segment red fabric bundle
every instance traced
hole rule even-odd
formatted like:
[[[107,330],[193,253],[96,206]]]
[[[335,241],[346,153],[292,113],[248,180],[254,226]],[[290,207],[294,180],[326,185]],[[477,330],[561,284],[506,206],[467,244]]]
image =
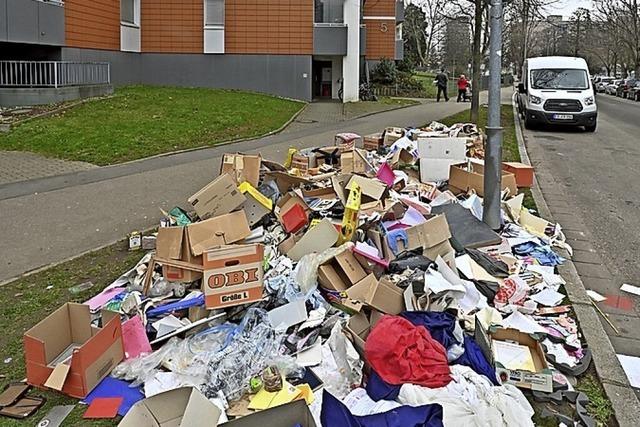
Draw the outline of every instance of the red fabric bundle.
[[[423,326],[415,326],[410,322],[402,317],[385,315],[376,325],[370,333],[365,344],[365,355],[367,360],[378,375],[386,382],[393,385],[398,385],[409,383],[434,388],[446,386],[451,380],[446,350],[441,344],[432,338],[428,330]]]

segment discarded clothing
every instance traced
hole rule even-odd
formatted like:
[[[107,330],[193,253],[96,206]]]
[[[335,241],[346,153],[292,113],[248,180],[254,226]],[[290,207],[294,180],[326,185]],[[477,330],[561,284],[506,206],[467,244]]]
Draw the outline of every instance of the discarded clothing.
[[[399,394],[401,386],[397,385],[388,384],[376,373],[374,369],[372,369],[366,386],[366,390],[368,394],[374,401],[385,400],[396,400]]]
[[[431,387],[442,387],[450,382],[449,369],[445,348],[436,340],[432,338],[428,330],[423,326],[416,326],[402,317],[385,315],[376,325],[370,333],[365,344],[365,351],[366,359],[385,382],[396,385],[410,383]]]
[[[328,427],[367,427],[438,427],[443,426],[443,409],[441,405],[437,404],[432,404],[417,406],[402,406],[384,413],[362,416],[354,416],[345,405],[327,391],[323,391],[321,418],[322,425]]]
[[[508,265],[501,261],[497,260],[486,254],[476,249],[468,248],[466,250],[473,260],[481,266],[492,276],[499,278],[505,278],[509,276],[509,269]]]
[[[443,408],[443,425],[448,426],[483,427],[487,426],[498,427],[528,427],[534,425],[531,419],[534,412],[531,406],[521,391],[512,385],[506,384],[497,387],[492,385],[486,378],[476,373],[470,368],[462,366],[451,366],[452,381],[445,387],[435,389],[423,387],[412,384],[406,384],[402,386],[398,399],[400,403],[407,405],[421,405],[439,403]]]
[[[455,316],[447,312],[408,311],[399,314],[416,326],[423,326],[428,330],[432,337],[440,343],[447,350],[447,354],[449,361],[457,359],[464,353],[463,338],[463,332],[456,320]]]
[[[524,243],[519,244],[512,247],[513,253],[520,256],[524,256],[528,255],[534,257],[542,266],[555,266],[560,265],[566,260],[558,255],[548,246],[543,246],[532,241],[529,241]]]

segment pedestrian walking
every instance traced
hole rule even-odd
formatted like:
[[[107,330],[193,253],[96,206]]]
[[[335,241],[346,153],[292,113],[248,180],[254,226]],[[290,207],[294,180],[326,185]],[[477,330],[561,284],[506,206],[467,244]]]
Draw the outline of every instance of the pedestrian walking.
[[[469,82],[464,74],[461,74],[457,82],[458,90],[457,102],[465,102],[467,97],[467,93],[469,86]]]
[[[449,98],[447,92],[447,88],[448,78],[445,72],[445,68],[442,68],[440,73],[436,75],[435,81],[437,88],[437,102],[440,102],[441,95],[444,95],[445,102],[449,102]]]

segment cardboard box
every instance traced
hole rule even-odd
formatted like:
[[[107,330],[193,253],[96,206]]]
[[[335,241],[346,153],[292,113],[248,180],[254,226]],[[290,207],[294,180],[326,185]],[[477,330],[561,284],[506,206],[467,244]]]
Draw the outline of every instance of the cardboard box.
[[[203,292],[205,296],[205,308],[212,309],[227,307],[245,304],[261,300],[263,296],[263,270],[264,248],[263,244],[252,244],[250,245],[231,245],[208,250],[203,257],[204,278],[203,283]]]
[[[351,251],[347,250],[335,256],[335,257],[328,262],[319,266],[318,271],[318,281],[320,285],[327,289],[339,291],[344,291],[358,282],[364,279],[367,275]]]
[[[339,234],[336,228],[331,221],[325,218],[316,225],[309,228],[306,232],[293,246],[286,254],[288,257],[297,262],[305,255],[317,252],[319,253],[334,246],[338,242]]]
[[[229,174],[225,173],[214,180],[189,198],[188,201],[194,208],[200,219],[206,219],[231,212],[239,207],[245,202],[245,198],[238,188],[235,181]]]
[[[534,167],[518,162],[502,162],[503,170],[514,174],[515,176],[517,186],[521,188],[530,188],[533,186],[534,178]]]
[[[257,188],[259,184],[260,177],[261,159],[261,155],[249,155],[238,153],[234,154],[225,154],[222,159],[220,174],[229,173],[236,183],[248,182],[253,186]]]
[[[404,310],[404,302],[403,291],[392,283],[384,279],[379,282],[374,275],[370,273],[367,277],[351,287],[346,291],[347,299],[344,303],[345,306],[355,311],[361,311],[363,304],[371,307],[385,314],[397,315]]]
[[[498,328],[487,331],[476,316],[475,327],[475,339],[489,362],[495,366],[498,379],[503,383],[509,383],[522,388],[551,393],[553,389],[553,376],[545,357],[545,353],[540,343],[528,334],[523,333],[515,329]],[[507,346],[512,356],[513,351],[526,350],[530,356],[530,369],[517,368],[505,366],[505,362],[500,361],[500,355],[497,349],[501,345]]]
[[[396,141],[401,138],[405,135],[405,131],[403,128],[391,127],[387,127],[384,132],[383,143],[386,146],[390,146]]]
[[[76,398],[83,398],[91,392],[100,381],[110,373],[115,366],[123,360],[124,354],[120,317],[118,313],[102,311],[102,327],[92,326],[89,306],[75,303],[66,303],[26,332],[23,337],[27,382],[35,387],[49,387]]]
[[[314,153],[305,153],[299,152],[294,154],[292,158],[291,167],[300,170],[303,174],[308,172],[310,168],[311,169],[317,167],[318,164],[316,154]]]
[[[156,242],[156,252],[158,257],[173,260],[181,261],[195,265],[202,266],[202,253],[207,249],[217,246],[229,244],[240,241],[251,234],[245,213],[241,211],[215,217],[183,227],[162,227],[158,229],[158,236]],[[163,266],[163,277],[169,281],[192,282],[201,278],[203,273],[172,266]]]
[[[364,360],[365,359],[364,352],[364,348],[366,340],[371,330],[384,315],[376,310],[370,310],[372,311],[368,314],[363,311],[351,316],[345,328],[345,330],[350,338],[355,348]]]
[[[221,413],[220,409],[195,388],[189,387],[184,387],[160,393],[142,400],[134,404],[117,426],[121,427],[206,427],[217,426]]]
[[[449,189],[455,193],[464,193],[473,190],[480,196],[484,196],[484,165],[482,161],[471,161],[450,166],[450,170],[449,185]],[[511,173],[502,170],[502,190],[508,188],[511,196],[517,195],[517,188],[515,176]]]
[[[335,146],[339,147],[341,153],[352,150],[358,145],[362,142],[362,136],[355,133],[348,132],[336,134],[334,140]]]
[[[317,427],[313,417],[309,410],[305,400],[301,399],[286,404],[271,408],[222,424],[221,427],[274,427],[283,426]]]
[[[340,158],[341,168],[342,173],[352,173],[365,174],[368,170],[368,163],[366,159],[366,153],[359,149],[356,149],[342,153]]]
[[[420,159],[420,178],[421,182],[433,182],[447,180],[449,179],[450,169],[451,165],[466,161],[466,138],[427,138],[421,137],[417,139],[418,151],[418,155]]]
[[[366,135],[363,139],[363,146],[364,150],[369,151],[378,151],[382,147],[383,143],[383,137],[382,133],[376,133],[374,134]]]
[[[362,195],[367,197],[371,201],[381,200],[386,192],[387,188],[386,184],[377,179],[373,179],[364,177],[359,175],[353,175],[346,186],[346,195],[348,195],[348,190],[350,190],[353,183],[357,183],[361,189]],[[362,201],[366,203],[366,200]]]
[[[449,243],[451,235],[448,223],[445,215],[441,214],[434,217],[421,224],[405,229],[407,240],[406,244],[401,240],[397,240],[397,253],[423,248],[423,253],[429,258],[434,260],[429,255],[439,255],[444,256],[454,250]],[[384,248],[385,259],[389,261],[395,259],[395,255],[390,246],[386,235],[382,240],[382,244]]]

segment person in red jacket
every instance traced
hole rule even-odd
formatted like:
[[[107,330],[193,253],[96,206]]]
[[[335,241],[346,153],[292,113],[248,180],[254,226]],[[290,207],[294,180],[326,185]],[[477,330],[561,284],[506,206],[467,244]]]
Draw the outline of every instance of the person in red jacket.
[[[464,74],[462,75],[461,75],[457,82],[458,89],[458,93],[457,102],[466,101],[466,98],[467,90],[469,86],[469,82],[466,78]]]

